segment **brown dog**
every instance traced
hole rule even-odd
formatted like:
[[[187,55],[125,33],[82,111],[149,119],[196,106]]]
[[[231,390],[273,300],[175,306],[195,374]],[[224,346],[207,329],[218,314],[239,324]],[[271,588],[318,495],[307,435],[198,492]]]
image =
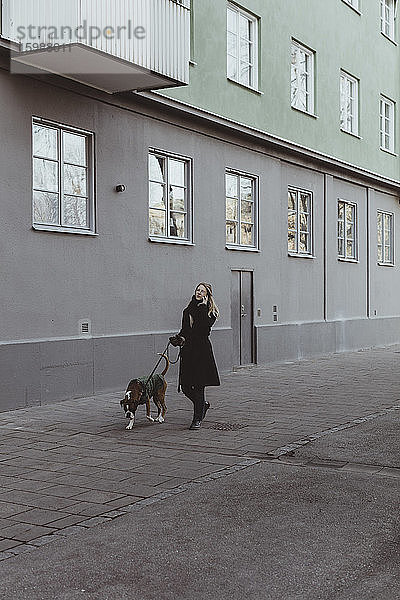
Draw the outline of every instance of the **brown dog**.
[[[139,405],[146,404],[146,417],[149,421],[163,423],[167,409],[165,402],[165,397],[167,386],[165,378],[170,363],[168,357],[164,354],[160,354],[166,361],[165,368],[161,374],[155,374],[149,379],[145,377],[131,380],[128,384],[124,399],[120,401],[120,405],[124,408],[126,418],[131,419],[126,429],[132,429],[135,422],[135,413]],[[152,398],[158,409],[158,415],[154,420],[151,415],[150,398]]]

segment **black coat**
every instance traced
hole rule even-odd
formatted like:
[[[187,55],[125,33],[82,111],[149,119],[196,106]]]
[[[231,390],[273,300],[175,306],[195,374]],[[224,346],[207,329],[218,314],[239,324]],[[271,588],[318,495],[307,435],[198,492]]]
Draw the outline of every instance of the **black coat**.
[[[185,338],[185,343],[181,350],[180,360],[179,383],[183,390],[192,386],[220,386],[220,381],[209,337],[212,325],[214,324],[216,319],[214,315],[208,316],[208,307],[203,303],[199,302],[193,297],[191,303],[183,310],[182,325],[181,331],[178,333]]]

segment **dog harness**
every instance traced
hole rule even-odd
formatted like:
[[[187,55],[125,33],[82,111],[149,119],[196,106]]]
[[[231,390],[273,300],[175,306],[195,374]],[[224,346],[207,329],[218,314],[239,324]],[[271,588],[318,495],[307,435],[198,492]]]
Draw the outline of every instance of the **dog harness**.
[[[149,380],[148,376],[139,378],[137,380],[141,385],[144,390],[142,396],[144,402],[147,398],[151,398],[164,384],[164,378],[159,374],[153,374]]]

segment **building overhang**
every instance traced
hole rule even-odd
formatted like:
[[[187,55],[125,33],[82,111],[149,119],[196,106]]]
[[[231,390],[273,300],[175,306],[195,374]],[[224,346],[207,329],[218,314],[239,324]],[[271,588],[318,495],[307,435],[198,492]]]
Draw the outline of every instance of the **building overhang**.
[[[0,0],[0,36],[17,46],[11,54],[10,72],[27,75],[48,74],[64,77],[109,93],[132,91],[153,90],[189,84],[189,74],[191,16],[189,0],[103,0],[98,2],[93,0]]]
[[[41,75],[46,74],[59,75],[106,92],[110,94],[133,90],[137,91],[177,86],[183,84],[157,72],[149,70],[133,63],[119,58],[107,53],[80,43],[73,43],[44,49],[20,52],[16,51],[11,51],[11,72],[26,75]]]

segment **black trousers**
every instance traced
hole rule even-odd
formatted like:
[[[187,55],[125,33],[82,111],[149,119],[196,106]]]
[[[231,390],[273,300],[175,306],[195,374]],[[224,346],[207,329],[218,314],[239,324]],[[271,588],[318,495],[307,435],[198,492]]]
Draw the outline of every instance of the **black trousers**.
[[[205,386],[190,386],[188,387],[183,387],[182,390],[185,395],[191,400],[194,406],[194,413],[193,420],[197,421],[202,421],[205,405]]]

